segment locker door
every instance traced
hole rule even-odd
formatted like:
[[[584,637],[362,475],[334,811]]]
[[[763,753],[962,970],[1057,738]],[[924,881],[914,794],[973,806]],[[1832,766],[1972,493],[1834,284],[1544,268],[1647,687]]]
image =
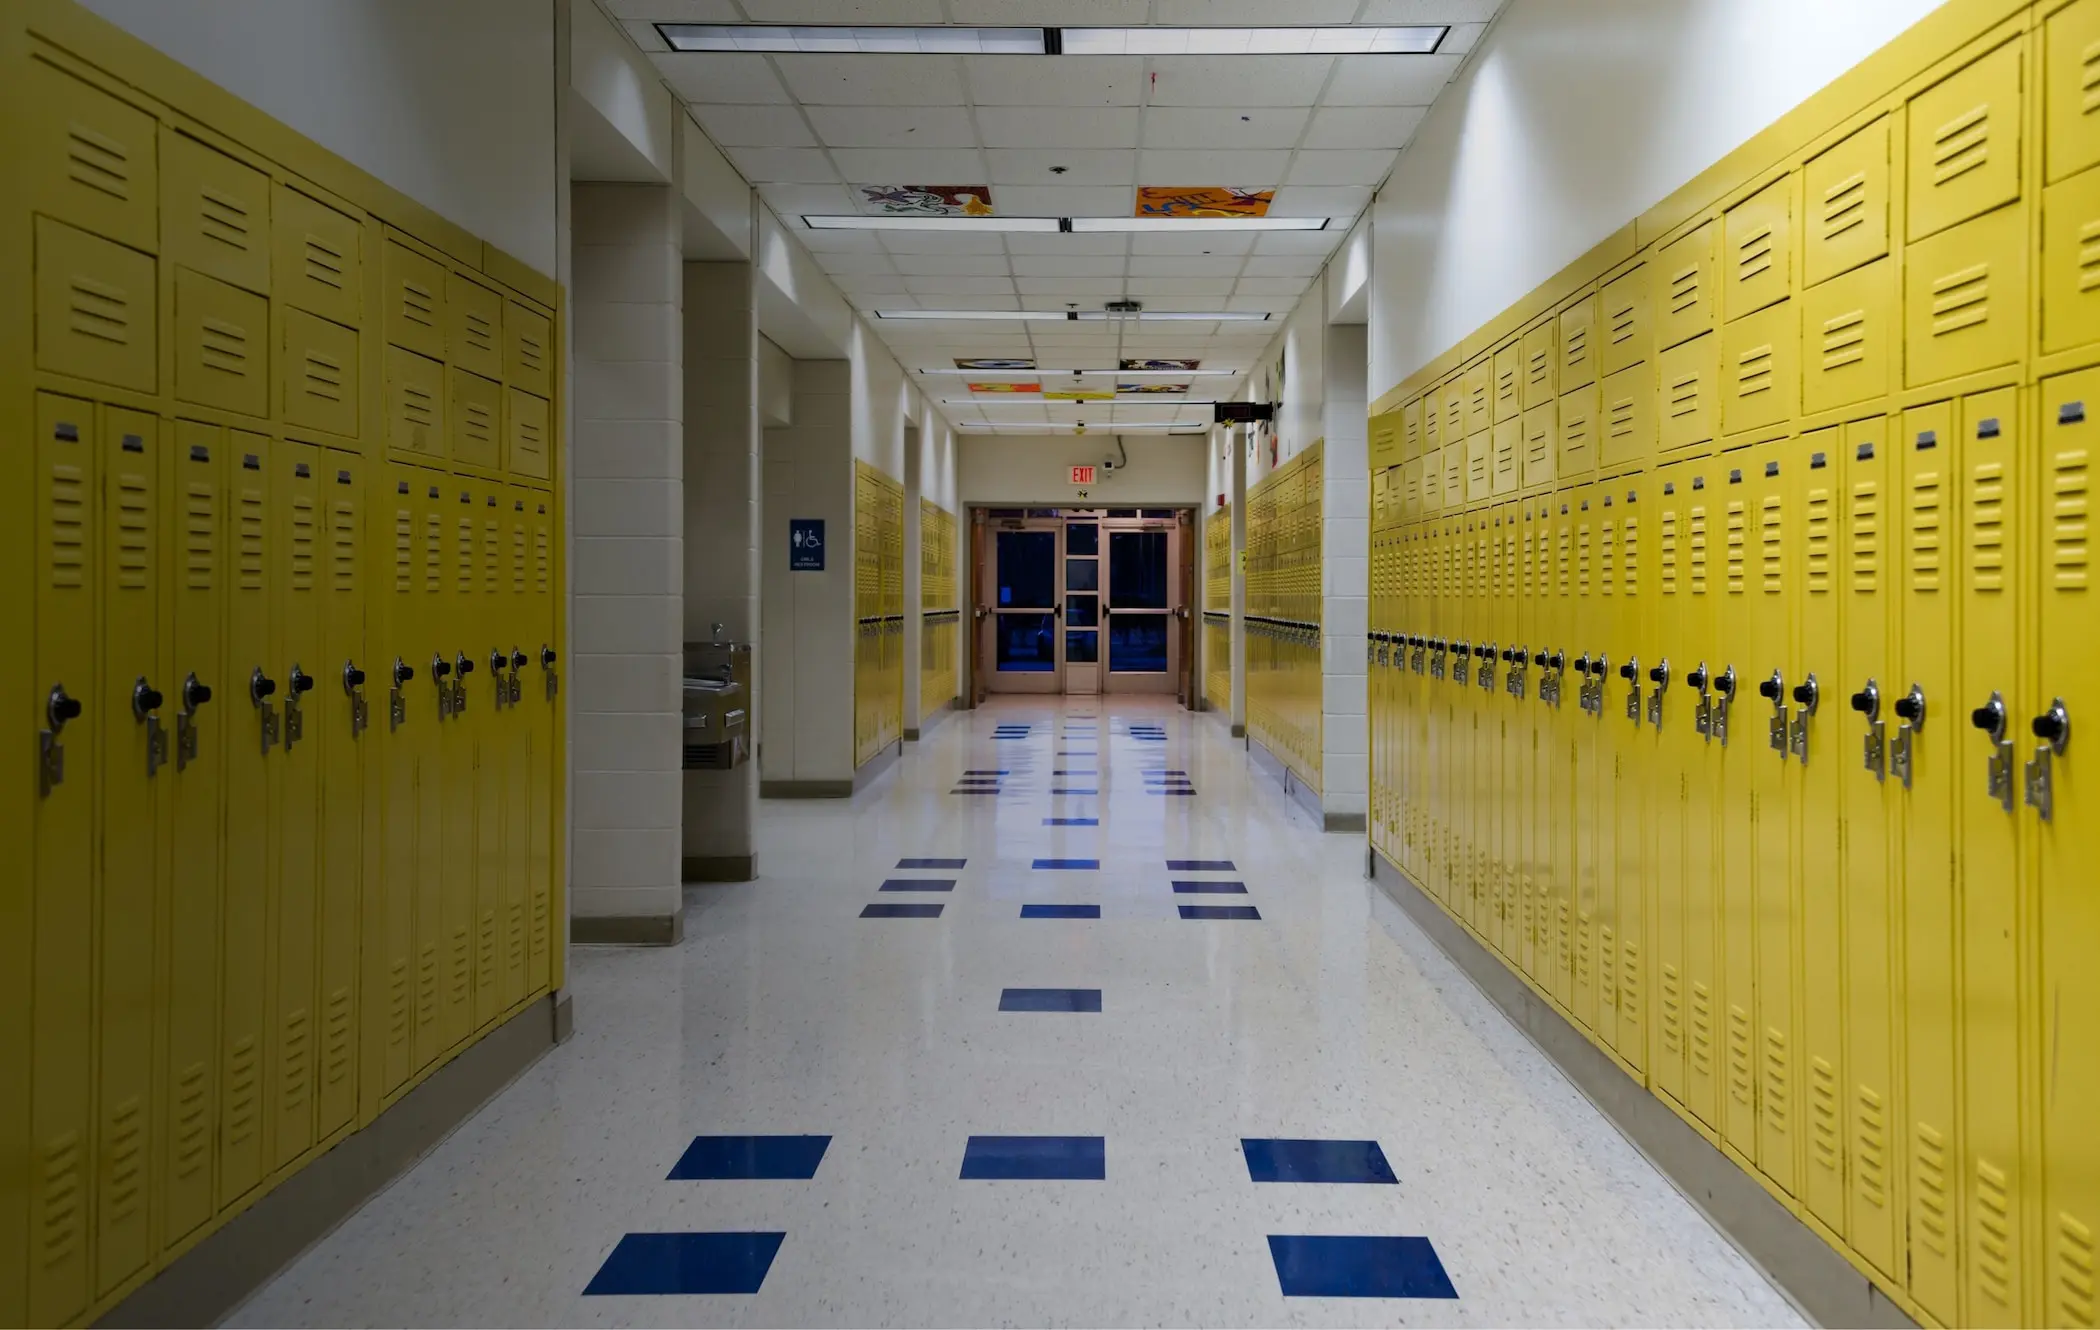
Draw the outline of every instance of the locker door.
[[[1690,986],[1687,947],[1688,884],[1684,858],[1684,745],[1675,734],[1664,736],[1665,720],[1687,729],[1684,705],[1664,682],[1651,682],[1650,671],[1662,678],[1672,651],[1683,660],[1686,632],[1684,608],[1689,599],[1689,515],[1691,463],[1657,468],[1657,547],[1654,610],[1650,632],[1625,642],[1606,676],[1607,694],[1629,710],[1629,729],[1640,737],[1633,744],[1649,788],[1653,820],[1643,863],[1653,887],[1655,930],[1652,944],[1657,1000],[1651,1061],[1653,1087],[1671,1103],[1688,1106],[1686,1067],[1690,1028]],[[1619,724],[1619,713],[1607,706],[1606,724]]]
[[[224,880],[221,895],[218,1210],[252,1190],[266,1172],[263,1076],[268,1029],[267,925],[273,875],[269,829],[278,800],[275,775],[285,677],[272,649],[274,571],[270,548],[275,509],[270,484],[272,441],[261,434],[231,431],[224,464],[229,509],[225,655],[225,706]]]
[[[164,771],[172,837],[167,940],[168,990],[165,1015],[161,1236],[163,1250],[186,1237],[212,1215],[217,1049],[221,797],[228,730],[242,720],[224,658],[226,434],[219,426],[180,421],[164,470],[165,511],[176,525],[166,618],[173,653],[163,714],[172,730],[169,767]]]
[[[440,1037],[446,1050],[458,1045],[474,1026],[473,998],[478,897],[478,740],[488,701],[477,685],[476,649],[482,634],[483,598],[480,582],[480,517],[475,490],[456,478],[445,485],[447,565],[440,631],[433,635],[451,684],[452,714],[441,727],[438,799],[442,808],[443,974],[444,998]]]
[[[1589,876],[1590,899],[1582,942],[1589,952],[1590,1030],[1607,1046],[1616,1046],[1619,888],[1616,878],[1617,789],[1610,756],[1593,730],[1577,729],[1574,733],[1579,777],[1593,786],[1592,815],[1595,820]],[[1600,506],[1595,625],[1607,637],[1615,636],[1622,613],[1620,598],[1626,549],[1624,524],[1627,517],[1620,481],[1599,482],[1592,501]]]
[[[1586,735],[1570,733],[1563,751],[1573,763],[1575,854],[1571,911],[1566,925],[1572,962],[1570,1007],[1578,1024],[1590,1032],[1597,1029],[1598,932],[1602,885],[1600,879],[1603,821],[1595,749]],[[1576,491],[1576,622],[1604,624],[1616,605],[1607,597],[1617,570],[1617,510],[1602,507],[1609,485],[1599,484]]]
[[[320,1053],[317,1098],[317,1137],[324,1140],[353,1121],[358,1101],[356,992],[361,903],[366,861],[365,760],[369,722],[367,695],[375,687],[365,641],[365,465],[362,458],[328,452],[319,462],[326,554],[322,570],[321,647],[315,674],[319,683],[307,703],[309,740],[317,740],[321,763],[321,852],[319,912]]]
[[[507,687],[500,668],[507,664],[508,647],[496,645],[508,607],[508,560],[503,535],[505,512],[500,489],[492,485],[475,495],[479,543],[480,605],[473,627],[468,630],[468,655],[478,666],[469,690],[482,708],[474,719],[476,802],[474,1025],[477,1030],[492,1021],[503,1009],[504,942],[508,912],[507,857],[504,841],[505,824]]]
[[[1508,903],[1509,961],[1529,974],[1535,966],[1535,894],[1544,877],[1553,845],[1551,807],[1558,794],[1554,779],[1552,717],[1546,713],[1529,719],[1531,724],[1516,735],[1514,758],[1522,780],[1505,788],[1502,798],[1514,806],[1520,846]],[[1528,622],[1524,635],[1539,641],[1552,640],[1561,630],[1562,618],[1551,594],[1550,566],[1539,533],[1552,530],[1545,500],[1521,505],[1518,545],[1522,568],[1522,591]]]
[[[35,715],[41,756],[35,830],[31,1109],[32,1158],[29,1162],[28,1324],[57,1324],[78,1317],[90,1300],[88,1217],[92,1117],[93,915],[94,795],[103,731],[130,723],[130,717],[106,715],[96,686],[97,588],[102,558],[94,406],[77,398],[37,395]]]
[[[1533,728],[1536,718],[1527,705],[1503,702],[1495,747],[1498,781],[1492,794],[1498,814],[1499,864],[1494,925],[1501,953],[1513,963],[1520,952],[1516,930],[1520,911],[1517,903],[1530,837],[1527,821],[1533,800]],[[1501,508],[1502,595],[1504,634],[1519,650],[1535,640],[1540,629],[1524,547],[1524,530],[1518,504],[1506,503]]]
[[[2021,1322],[2022,1222],[2020,1101],[2020,899],[2016,724],[2021,715],[2017,552],[2024,548],[2017,393],[2007,389],[1965,398],[1962,410],[1961,638],[1959,706],[1970,713],[1954,777],[1959,825],[1963,1122],[1964,1153],[1965,1321],[1977,1325],[2007,1325]],[[1997,698],[2005,710],[2003,767],[1994,773],[1986,766],[2000,752],[1977,712]]]
[[[1723,1031],[1726,1073],[1721,1126],[1725,1140],[1747,1161],[1757,1162],[1757,1105],[1760,1041],[1756,995],[1757,910],[1754,809],[1757,765],[1766,758],[1763,724],[1758,709],[1756,660],[1764,654],[1758,633],[1760,497],[1750,478],[1758,472],[1753,449],[1729,454],[1720,459],[1723,561],[1707,687],[1711,697],[1708,741],[1710,790],[1714,793],[1722,968]]]
[[[1799,861],[1790,875],[1799,933],[1798,1001],[1800,1040],[1795,1078],[1801,1094],[1801,1190],[1798,1194],[1833,1233],[1846,1235],[1847,1121],[1844,955],[1845,878],[1840,836],[1841,767],[1828,740],[1841,726],[1841,629],[1839,539],[1844,524],[1845,430],[1834,427],[1807,433],[1789,463],[1805,458],[1799,600],[1800,643],[1786,678],[1789,723],[1778,758],[1793,774]]]
[[[1612,884],[1614,910],[1606,950],[1617,954],[1616,978],[1607,973],[1602,990],[1616,1002],[1616,1024],[1612,1047],[1636,1072],[1647,1067],[1648,986],[1646,982],[1651,880],[1644,871],[1649,822],[1648,776],[1639,768],[1638,721],[1607,705],[1608,688],[1599,688],[1590,730],[1597,740],[1598,781],[1608,787],[1613,813],[1612,857],[1604,869]],[[1604,636],[1585,640],[1584,649],[1591,650],[1600,682],[1614,678],[1609,672],[1634,644],[1648,639],[1655,555],[1651,523],[1657,495],[1647,476],[1622,481],[1618,612]]]
[[[286,440],[274,450],[271,490],[275,519],[270,561],[279,572],[272,674],[283,680],[282,743],[274,774],[278,792],[275,890],[272,911],[272,1000],[269,1090],[274,1133],[272,1161],[280,1167],[298,1158],[313,1142],[318,1026],[316,1007],[318,972],[321,695],[316,691],[323,669],[321,651],[323,528],[319,482],[320,448]]]
[[[374,938],[377,957],[369,970],[365,1018],[380,1029],[376,1071],[382,1097],[399,1088],[418,1065],[416,1041],[421,1014],[418,1001],[419,780],[434,719],[421,704],[428,665],[419,625],[421,583],[418,497],[422,479],[413,468],[398,463],[385,466],[374,506],[381,509],[374,530],[383,544],[372,603],[374,633],[367,688],[383,711],[374,721],[381,770],[377,781],[380,867],[376,878],[384,898]]]
[[[1886,1275],[1901,1274],[1897,1147],[1901,1141],[1893,1040],[1897,1029],[1896,943],[1900,927],[1890,868],[1889,836],[1901,787],[1888,777],[1886,738],[1897,722],[1892,707],[1899,694],[1890,644],[1898,510],[1890,472],[1898,438],[1875,420],[1847,426],[1840,552],[1840,663],[1834,677],[1821,679],[1820,717],[1811,725],[1809,766],[1835,766],[1840,794],[1845,1013],[1845,1127],[1850,1166],[1845,1233],[1853,1248]],[[1804,886],[1812,879],[1815,863],[1804,844]]]
[[[1573,1009],[1575,971],[1580,943],[1580,909],[1594,902],[1595,884],[1597,808],[1593,773],[1570,746],[1557,761],[1566,761],[1572,800],[1571,814],[1572,854],[1567,870],[1556,879],[1554,897],[1546,903],[1551,937],[1549,990],[1563,1006]],[[1575,622],[1588,622],[1600,613],[1596,566],[1600,553],[1602,511],[1594,507],[1598,488],[1584,484],[1568,491],[1569,608]]]
[[[504,807],[503,862],[504,901],[502,1007],[508,1011],[533,989],[528,979],[530,911],[530,721],[521,683],[527,658],[526,626],[530,605],[530,524],[527,501],[537,496],[514,487],[504,493],[505,614],[493,632],[494,649],[507,655],[502,778]]]
[[[1581,789],[1564,730],[1556,729],[1554,745],[1544,760],[1549,764],[1548,791],[1551,802],[1547,817],[1551,854],[1543,860],[1532,904],[1535,960],[1532,975],[1541,985],[1550,986],[1560,945],[1556,916],[1560,901],[1572,895],[1577,874]],[[1587,603],[1578,603],[1575,570],[1575,508],[1584,488],[1563,489],[1548,500],[1543,555],[1557,620],[1565,624],[1580,624]]]
[[[1796,663],[1795,626],[1803,605],[1804,495],[1809,479],[1805,445],[1799,439],[1758,445],[1745,454],[1756,504],[1756,583],[1749,595],[1748,635],[1735,655],[1745,673],[1738,690],[1742,713],[1730,739],[1747,774],[1751,804],[1756,1020],[1754,1063],[1757,1069],[1758,1160],[1764,1172],[1790,1195],[1798,1195],[1802,1100],[1798,1023],[1799,905],[1795,896],[1793,805],[1796,784],[1789,761],[1790,690],[1801,676]],[[1828,513],[1822,535],[1827,579]]]
[[[409,468],[418,529],[418,587],[411,616],[414,667],[427,684],[418,684],[408,705],[409,724],[423,731],[417,737],[414,937],[416,950],[415,1066],[419,1071],[430,1067],[464,1029],[452,1002],[454,910],[447,860],[447,760],[452,741],[450,718],[453,659],[443,650],[448,630],[456,624],[457,602],[451,590],[454,533],[448,528],[454,514],[440,476]]]
[[[1958,530],[1962,446],[1951,402],[1906,410],[1898,446],[1902,451],[1900,648],[1896,661],[1888,758],[1890,781],[1903,784],[1901,821],[1894,841],[1905,853],[1901,871],[1904,937],[1905,1098],[1910,1291],[1927,1313],[1947,1325],[1958,1319],[1958,1262],[1955,1241],[1959,1171],[1956,1158],[1954,784],[1969,773],[1954,671],[1955,617],[1954,541]]]
[[[1486,648],[1479,661],[1484,671],[1476,673],[1473,709],[1469,821],[1472,849],[1473,918],[1476,930],[1494,946],[1493,922],[1499,895],[1500,862],[1498,756],[1501,720],[1495,690],[1501,683],[1497,654],[1508,642],[1502,617],[1500,530],[1491,523],[1494,515],[1483,509],[1476,514],[1473,538],[1475,573],[1470,619],[1472,638]]]
[[[1713,673],[1719,670],[1719,639],[1726,564],[1716,568],[1714,543],[1726,534],[1725,492],[1716,481],[1727,475],[1717,460],[1705,460],[1689,466],[1689,497],[1686,503],[1686,593],[1680,608],[1678,645],[1670,648],[1673,671],[1663,685],[1676,693],[1663,707],[1665,730],[1676,745],[1684,795],[1682,857],[1685,898],[1685,971],[1688,1000],[1686,1105],[1707,1127],[1720,1130],[1723,995],[1721,963],[1722,910],[1719,827],[1719,749],[1703,731],[1698,713],[1710,704]]]
[[[98,991],[96,1194],[96,1293],[104,1295],[145,1265],[151,1253],[147,1200],[154,1040],[154,923],[158,900],[158,795],[164,746],[165,682],[159,657],[160,546],[158,524],[160,441],[155,417],[105,407],[100,443],[102,561],[100,685],[88,704],[109,718],[101,735],[98,924]]]
[[[2036,535],[2040,549],[2039,688],[2027,708],[2028,802],[2038,823],[2036,875],[2038,883],[2043,1048],[2052,1050],[2053,1074],[2042,1101],[2040,1154],[2047,1275],[2043,1321],[2052,1325],[2090,1324],[2096,1316],[2091,1283],[2093,1231],[2100,1222],[2100,1144],[2090,1126],[2100,1115],[2100,1049],[2093,1020],[2100,1000],[2093,959],[2100,950],[2100,896],[2092,890],[2092,824],[2099,812],[2075,765],[2082,756],[2053,722],[2100,715],[2091,669],[2076,664],[2091,659],[2094,610],[2088,596],[2091,430],[2086,413],[2100,404],[2100,374],[2090,370],[2048,381],[2042,386],[2043,473],[2032,484],[2044,507]]]

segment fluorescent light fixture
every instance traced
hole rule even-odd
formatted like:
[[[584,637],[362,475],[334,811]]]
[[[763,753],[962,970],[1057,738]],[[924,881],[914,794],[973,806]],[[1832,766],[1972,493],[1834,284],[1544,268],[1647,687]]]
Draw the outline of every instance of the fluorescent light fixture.
[[[903,320],[1068,321],[1069,312],[1037,310],[876,310],[874,316],[881,320]]]
[[[1237,217],[1159,216],[1070,218],[1070,231],[1081,233],[1233,232],[1320,231],[1327,229],[1331,219],[1324,217],[1285,216]]]
[[[812,230],[912,231],[962,231],[1054,233],[1061,232],[1060,219],[1053,217],[880,214],[876,215],[804,215],[802,221]]]
[[[1208,434],[1211,427],[1170,424],[1093,424],[1087,426],[1087,434],[1111,435],[1124,433],[1143,432],[1179,434]],[[1076,432],[1077,426],[1071,423],[1000,423],[976,421],[957,423],[955,428],[965,430],[1004,430],[1019,433]]]
[[[1102,322],[1113,317],[1103,311],[991,310],[946,310],[895,309],[873,311],[877,320],[937,320]],[[1146,311],[1134,317],[1142,321],[1234,322],[1266,322],[1274,318],[1270,312],[1252,311]],[[1131,315],[1112,316],[1119,322],[1131,322]]]
[[[1440,25],[1415,26],[1241,27],[1166,27],[1064,28],[1060,32],[1062,54],[1074,55],[1270,55],[1423,54],[1435,52],[1448,28]]]
[[[780,53],[821,53],[1048,54],[1051,43],[1044,28],[935,26],[836,26],[755,24],[727,25],[659,23],[656,28],[672,50],[686,52]]]
[[[1003,394],[993,393],[964,398],[944,398],[939,400],[946,405],[974,404],[999,406],[1008,404],[1005,398],[1013,398],[1012,406],[1080,407],[1150,405],[1166,408],[1215,405],[1216,399],[1193,399],[1170,394],[1125,394],[1089,401],[1042,400],[1035,394]]]
[[[1227,369],[1159,370],[1133,371],[1110,368],[1092,369],[977,370],[934,367],[917,370],[923,375],[968,376],[979,381],[1014,381],[1061,378],[1080,376],[1133,380],[1149,378],[1172,379],[1212,376],[1236,376],[1247,371]]]

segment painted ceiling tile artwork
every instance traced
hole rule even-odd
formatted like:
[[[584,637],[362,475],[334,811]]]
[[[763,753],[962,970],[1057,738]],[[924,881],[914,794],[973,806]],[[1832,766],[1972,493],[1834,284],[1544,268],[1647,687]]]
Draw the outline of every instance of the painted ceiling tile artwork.
[[[1043,392],[1040,383],[975,382],[968,384],[968,390],[973,393],[994,394],[1034,394]]]
[[[867,206],[877,213],[904,216],[992,216],[994,212],[989,185],[861,185],[860,189]]]
[[[1046,391],[1043,395],[1046,401],[1111,401],[1117,395],[1113,392],[1080,390],[1082,391]]]
[[[1134,217],[1265,217],[1275,197],[1274,189],[1251,189],[1218,186],[1198,187],[1139,186],[1137,190]]]
[[[954,367],[963,370],[994,371],[1033,371],[1038,367],[1034,358],[954,358]]]
[[[1117,387],[1118,395],[1180,395],[1188,393],[1189,385],[1185,383],[1151,382],[1141,382],[1119,383]]]
[[[1123,358],[1120,367],[1125,372],[1154,372],[1195,371],[1201,368],[1201,359],[1173,358]]]

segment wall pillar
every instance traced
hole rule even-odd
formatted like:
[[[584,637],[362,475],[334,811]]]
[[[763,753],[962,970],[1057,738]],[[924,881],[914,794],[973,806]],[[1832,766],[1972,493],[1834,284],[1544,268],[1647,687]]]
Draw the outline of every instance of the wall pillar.
[[[1324,360],[1322,552],[1323,644],[1322,808],[1328,830],[1364,830],[1368,805],[1367,644],[1368,640],[1369,518],[1367,382],[1367,329],[1360,325],[1328,325]]]

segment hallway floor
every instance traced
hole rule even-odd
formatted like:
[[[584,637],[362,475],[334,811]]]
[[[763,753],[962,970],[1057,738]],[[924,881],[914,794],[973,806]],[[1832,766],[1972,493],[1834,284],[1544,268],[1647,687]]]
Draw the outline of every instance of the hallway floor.
[[[1216,721],[1151,698],[1012,699],[949,717],[855,800],[762,805],[759,883],[689,888],[684,943],[664,950],[577,949],[571,962],[577,1033],[243,1308],[234,1325],[1801,1324],[1785,1302],[1364,876],[1361,836],[1323,836]]]

